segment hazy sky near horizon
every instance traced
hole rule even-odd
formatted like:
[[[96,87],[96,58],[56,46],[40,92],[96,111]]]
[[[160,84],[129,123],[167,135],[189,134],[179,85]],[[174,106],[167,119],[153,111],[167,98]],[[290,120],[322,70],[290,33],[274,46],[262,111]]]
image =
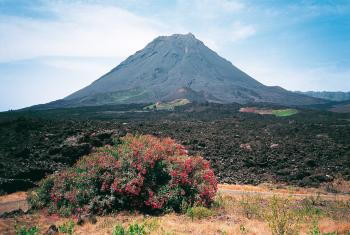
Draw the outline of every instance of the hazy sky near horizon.
[[[350,0],[344,0],[176,0],[172,1],[162,0],[147,1],[143,0],[0,0],[0,110],[15,109],[62,98],[89,84],[114,67],[127,57],[143,47],[157,36],[191,32],[209,47],[257,80],[267,85],[278,85],[290,90],[309,90],[350,91]]]

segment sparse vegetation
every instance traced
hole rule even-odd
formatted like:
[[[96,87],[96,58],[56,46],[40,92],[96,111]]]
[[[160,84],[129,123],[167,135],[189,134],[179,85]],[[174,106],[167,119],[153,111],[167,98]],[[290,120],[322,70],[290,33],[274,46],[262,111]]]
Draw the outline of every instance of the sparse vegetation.
[[[337,177],[337,178],[330,182],[325,183],[321,186],[328,192],[333,193],[339,193],[350,194],[350,181],[347,181],[340,177]]]
[[[145,235],[147,234],[145,229],[145,225],[143,224],[133,223],[135,224],[130,224],[128,228],[126,229],[120,224],[116,225],[113,231],[112,235]]]
[[[121,224],[117,224],[114,228],[112,234],[113,235],[144,235],[152,233],[154,231],[156,231],[161,228],[158,225],[158,221],[155,219],[151,220],[145,220],[141,222],[143,223],[134,222],[125,227]],[[166,234],[163,229],[162,227],[161,229],[162,233],[160,234]]]
[[[255,218],[259,218],[261,214],[261,207],[260,202],[261,202],[260,198],[256,197],[247,196],[243,196],[239,202],[239,207],[246,218],[250,219]]]
[[[269,200],[267,208],[263,211],[263,217],[266,221],[273,235],[287,235],[298,234],[299,230],[300,222],[300,218],[296,215],[295,211],[291,207],[291,202],[287,199],[279,198],[274,196]]]
[[[248,230],[245,226],[241,224],[240,227],[240,233],[243,234],[247,234],[248,232]]]
[[[347,234],[350,227],[350,207],[349,200],[334,198],[335,200],[325,199],[323,194],[316,194],[303,199],[292,197],[286,192],[284,196],[273,196],[239,195],[223,193],[218,193],[210,208],[183,203],[182,209],[185,214],[168,213],[161,216],[147,215],[137,212],[124,212],[99,217],[96,224],[92,224],[74,227],[74,233],[84,234],[93,232],[99,234],[184,234],[203,234],[207,235],[216,234],[294,234],[323,235]],[[62,228],[65,227],[65,231],[69,230],[69,220],[61,218],[64,223],[60,222],[57,223],[60,231],[63,232]],[[48,224],[31,224],[41,228],[47,228]],[[22,220],[27,216],[16,218]],[[46,221],[42,217],[39,221]],[[26,222],[26,227],[31,223]]]

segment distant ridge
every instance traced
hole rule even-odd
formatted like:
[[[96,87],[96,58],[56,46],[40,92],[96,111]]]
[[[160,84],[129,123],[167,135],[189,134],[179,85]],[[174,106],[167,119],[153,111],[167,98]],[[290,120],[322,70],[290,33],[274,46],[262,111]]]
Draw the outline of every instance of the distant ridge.
[[[293,93],[282,88],[265,86],[237,68],[229,62],[207,47],[191,33],[187,34],[176,34],[169,36],[161,36],[156,38],[143,49],[135,53],[109,72],[98,79],[88,86],[74,93],[63,99],[39,106],[41,108],[75,107],[84,106],[93,106],[113,104],[144,103],[164,102],[176,99],[188,99],[189,101],[206,102],[230,103],[234,102],[244,104],[244,103],[261,102],[285,105],[307,105],[324,103],[325,101],[301,94]]]
[[[294,91],[299,94],[303,94],[311,97],[323,99],[333,101],[346,101],[350,100],[350,92],[344,92],[336,91],[338,92],[322,91],[308,91],[304,92],[298,91]]]

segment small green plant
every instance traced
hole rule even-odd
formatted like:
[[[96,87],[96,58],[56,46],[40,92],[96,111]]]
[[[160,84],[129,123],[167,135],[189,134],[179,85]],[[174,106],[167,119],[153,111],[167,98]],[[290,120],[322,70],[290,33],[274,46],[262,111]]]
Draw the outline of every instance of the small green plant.
[[[158,219],[148,219],[150,220],[146,220],[144,223],[146,228],[149,232],[157,230],[160,227]]]
[[[126,235],[126,232],[124,228],[121,224],[117,224],[114,229],[112,233],[112,235]]]
[[[316,221],[315,219],[312,224],[312,226],[308,234],[309,235],[338,235],[338,233],[336,232],[322,233],[319,228],[318,223],[317,219]]]
[[[217,194],[214,200],[213,205],[214,208],[224,208],[225,206],[225,201],[223,196],[220,192],[218,193]]]
[[[260,207],[257,198],[249,197],[250,196],[245,196],[239,201],[239,205],[242,212],[246,218],[250,219],[254,217],[260,217],[260,213],[259,209]]]
[[[142,224],[134,223],[129,225],[127,229],[124,228],[121,224],[117,224],[114,229],[112,235],[145,235],[149,233],[147,232],[146,231],[146,225],[144,221]]]
[[[248,229],[242,224],[240,226],[240,233],[243,234],[247,234],[248,233]]]
[[[142,235],[146,234],[145,225],[143,222],[140,226],[138,223],[133,223],[135,224],[130,224],[129,227],[128,231],[129,235]]]
[[[59,232],[66,234],[72,235],[74,230],[75,225],[73,221],[72,220],[68,220],[70,221],[64,223],[58,227]]]
[[[284,199],[274,196],[270,199],[268,207],[264,210],[263,216],[269,227],[273,235],[287,235],[298,234],[299,230],[299,218],[295,212],[290,208],[290,202],[288,199]]]
[[[180,207],[180,210],[182,214],[186,214],[187,211],[190,207],[190,205],[184,200],[183,199]]]
[[[296,214],[297,213],[299,217],[306,219],[310,218],[314,220],[317,219],[318,219],[323,215],[323,211],[321,209],[318,205],[319,205],[318,199],[313,197],[309,197],[311,198],[305,198],[301,203],[301,207],[296,210]]]
[[[35,235],[39,234],[39,228],[35,226],[32,226],[27,229],[26,226],[17,227],[17,224],[16,226],[16,234],[19,235]]]
[[[322,235],[322,234],[318,226],[318,223],[315,219],[312,224],[312,226],[309,232],[309,235]]]
[[[68,217],[72,215],[72,206],[68,205],[70,206],[62,206],[58,211],[60,216],[68,218]]]
[[[219,230],[220,234],[223,235],[228,235],[228,233],[224,230]]]
[[[207,218],[214,215],[214,212],[211,210],[205,207],[201,206],[197,206],[195,207],[191,207],[187,209],[186,215],[192,219],[192,222],[195,219],[200,219]]]
[[[176,235],[176,233],[172,231],[167,231],[162,227],[160,227],[159,231],[160,229],[159,234],[166,235]]]

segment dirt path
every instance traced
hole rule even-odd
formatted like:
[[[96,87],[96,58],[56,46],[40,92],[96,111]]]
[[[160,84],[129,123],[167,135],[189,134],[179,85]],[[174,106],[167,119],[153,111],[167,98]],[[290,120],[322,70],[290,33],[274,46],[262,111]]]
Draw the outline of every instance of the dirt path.
[[[26,199],[27,193],[25,192],[19,192],[15,193],[3,196],[0,196],[0,215],[1,215],[6,212],[10,212],[15,211],[20,209],[24,211],[24,212],[28,211],[29,207],[29,206]]]
[[[245,196],[243,195],[256,196],[265,196],[270,197],[274,196],[287,197],[291,197],[297,199],[302,199],[310,197],[318,197],[323,200],[350,200],[350,195],[340,194],[320,194],[312,193],[314,194],[308,193],[303,194],[299,193],[286,193],[270,191],[267,192],[263,191],[247,191],[243,190],[225,189],[219,189],[219,192],[232,195],[240,195]]]

